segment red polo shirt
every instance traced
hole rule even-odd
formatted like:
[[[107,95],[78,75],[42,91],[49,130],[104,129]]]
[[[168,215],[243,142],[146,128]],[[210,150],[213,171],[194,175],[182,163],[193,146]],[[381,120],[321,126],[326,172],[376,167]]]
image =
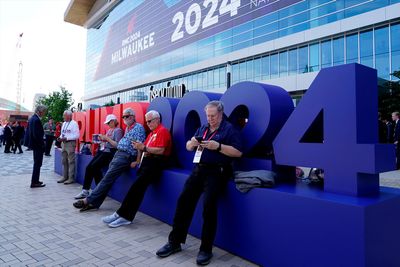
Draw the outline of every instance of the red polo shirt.
[[[172,141],[171,136],[169,132],[161,123],[157,128],[152,131],[147,137],[144,144],[148,147],[165,147],[165,150],[163,154],[164,156],[168,156],[171,154],[172,146]]]

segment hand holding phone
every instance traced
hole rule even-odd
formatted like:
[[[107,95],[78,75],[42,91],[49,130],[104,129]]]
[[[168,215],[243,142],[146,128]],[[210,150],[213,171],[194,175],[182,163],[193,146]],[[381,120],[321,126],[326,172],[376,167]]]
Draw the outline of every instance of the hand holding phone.
[[[203,140],[203,137],[201,136],[195,136],[195,138],[200,144]]]

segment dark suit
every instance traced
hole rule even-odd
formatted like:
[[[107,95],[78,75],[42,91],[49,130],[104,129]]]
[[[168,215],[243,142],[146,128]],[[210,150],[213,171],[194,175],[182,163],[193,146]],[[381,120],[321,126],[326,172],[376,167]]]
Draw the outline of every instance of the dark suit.
[[[22,153],[23,152],[21,146],[21,139],[23,138],[24,134],[24,127],[19,125],[17,127],[16,125],[14,132],[13,131],[14,147],[14,154],[18,148],[19,152],[20,153]]]
[[[29,135],[28,148],[33,149],[33,154],[34,162],[32,176],[31,184],[36,184],[39,182],[40,170],[43,161],[44,145],[43,136],[44,138],[44,132],[42,124],[40,119],[38,115],[34,114],[29,121]]]
[[[6,153],[10,153],[12,151],[10,151],[12,144],[12,131],[11,127],[7,124],[4,129],[4,136],[5,144],[5,148],[4,152]]]
[[[400,120],[397,120],[397,124],[395,121],[394,123],[393,141],[396,142],[397,140],[396,151],[396,157],[397,163],[396,165],[397,169],[400,169]]]

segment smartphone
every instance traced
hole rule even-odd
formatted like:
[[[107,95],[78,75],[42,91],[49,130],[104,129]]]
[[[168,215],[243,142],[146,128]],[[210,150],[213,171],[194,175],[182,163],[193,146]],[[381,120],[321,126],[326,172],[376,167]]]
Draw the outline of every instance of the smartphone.
[[[93,134],[92,137],[92,142],[95,143],[100,143],[101,141],[99,139],[99,134]]]
[[[195,138],[199,143],[203,141],[203,137],[201,136],[195,136]]]

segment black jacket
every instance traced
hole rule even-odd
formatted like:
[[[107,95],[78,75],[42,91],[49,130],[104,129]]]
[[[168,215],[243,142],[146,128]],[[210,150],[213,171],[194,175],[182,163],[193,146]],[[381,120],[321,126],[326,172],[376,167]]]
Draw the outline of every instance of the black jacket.
[[[40,119],[37,114],[35,114],[30,118],[29,123],[29,134],[28,147],[31,149],[44,149],[44,143],[43,139],[44,135],[44,132],[41,120]]]

